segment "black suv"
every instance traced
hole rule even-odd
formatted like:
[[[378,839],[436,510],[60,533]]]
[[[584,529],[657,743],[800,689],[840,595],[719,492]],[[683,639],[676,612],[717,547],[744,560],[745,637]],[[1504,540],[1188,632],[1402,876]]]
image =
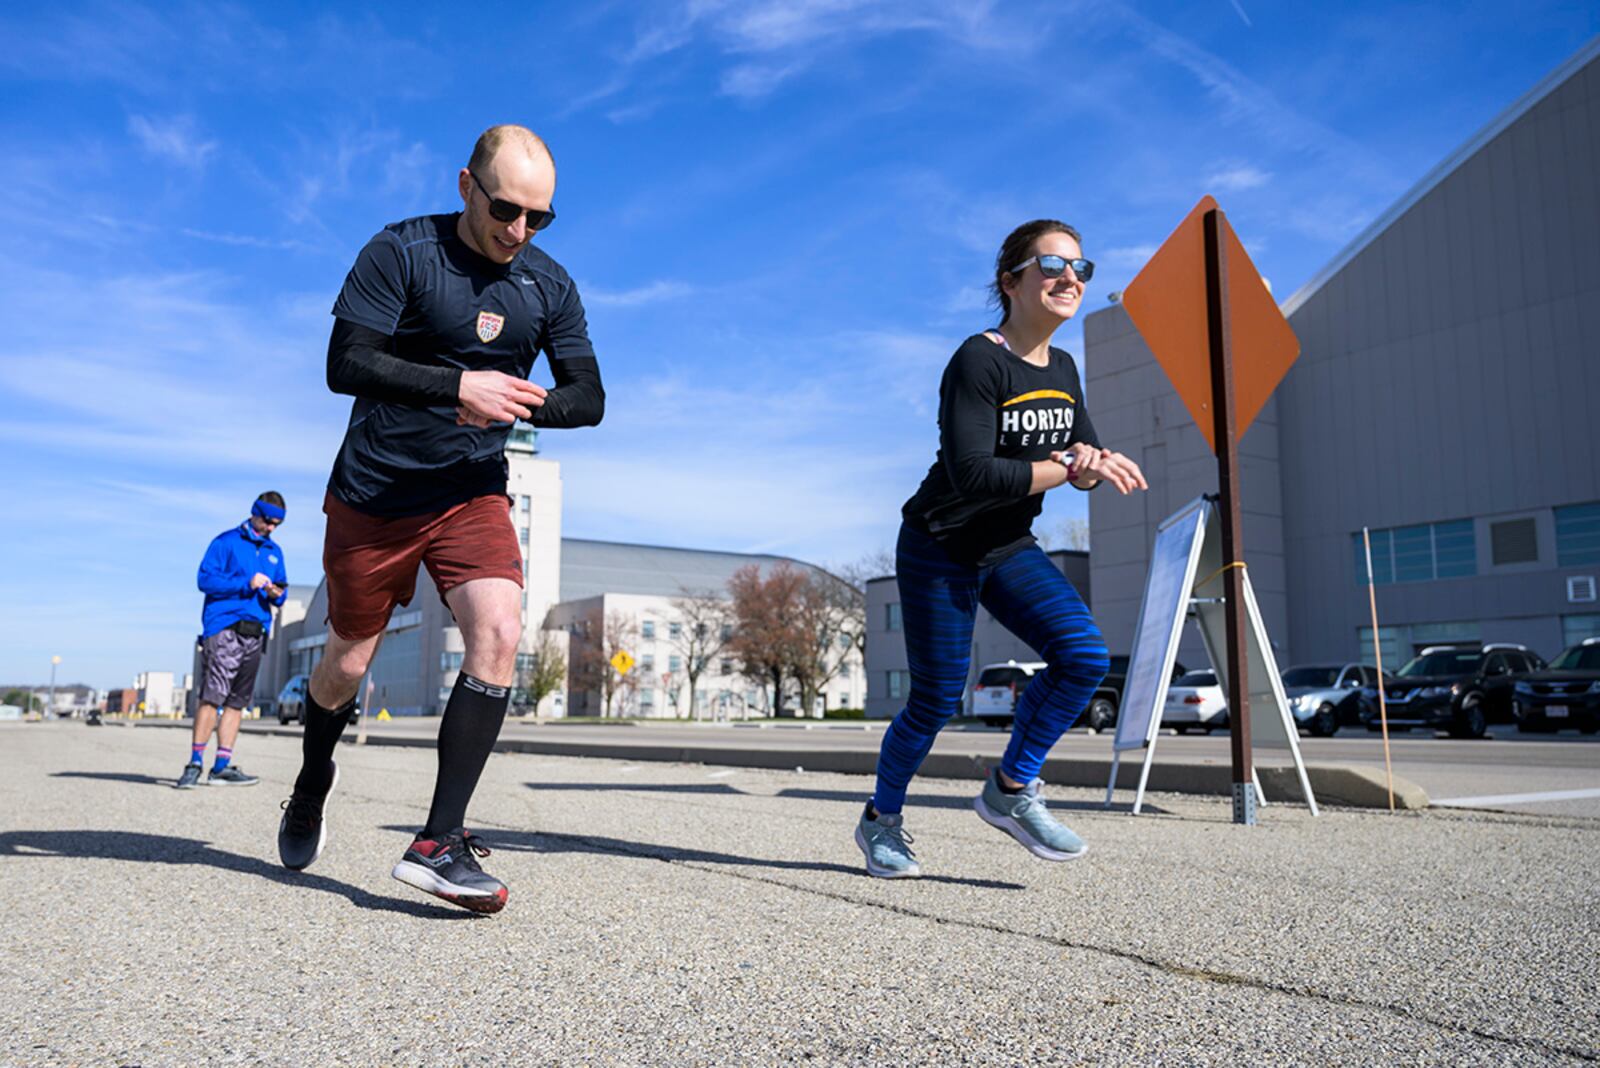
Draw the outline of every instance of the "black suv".
[[[1517,681],[1514,687],[1513,713],[1519,730],[1524,732],[1551,731],[1573,726],[1587,735],[1600,730],[1600,638],[1590,638],[1565,650],[1550,663],[1547,670],[1534,672]]]
[[[1082,717],[1080,723],[1097,731],[1112,729],[1117,722],[1122,694],[1126,685],[1126,678],[1130,657],[1125,655],[1112,655],[1109,671],[1093,695],[1089,706]],[[1171,681],[1175,681],[1181,676],[1187,673],[1187,669],[1180,663],[1175,662]]]
[[[1435,646],[1426,648],[1403,667],[1386,687],[1387,721],[1391,728],[1403,731],[1413,727],[1444,728],[1455,738],[1482,738],[1489,722],[1510,722],[1515,683],[1546,666],[1543,660],[1523,646],[1504,642],[1481,646]],[[1367,729],[1376,731],[1380,729],[1374,701],[1368,712]]]

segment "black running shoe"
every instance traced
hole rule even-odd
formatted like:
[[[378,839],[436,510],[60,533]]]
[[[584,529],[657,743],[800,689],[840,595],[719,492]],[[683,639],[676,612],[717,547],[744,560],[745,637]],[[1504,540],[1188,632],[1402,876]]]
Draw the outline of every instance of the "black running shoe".
[[[327,801],[338,781],[338,768],[336,762],[329,760],[334,770],[327,793],[317,796],[295,792],[280,805],[284,811],[278,834],[278,844],[280,859],[284,866],[292,870],[304,870],[318,859],[326,841],[325,809]]]
[[[508,891],[505,885],[482,870],[476,858],[489,856],[491,852],[478,837],[460,828],[436,840],[416,839],[392,871],[394,878],[416,888],[474,912],[493,913],[500,911],[507,903]]]
[[[188,764],[174,785],[176,789],[185,790],[195,788],[199,785],[203,768],[200,764]]]
[[[252,776],[245,773],[238,767],[231,764],[220,771],[213,769],[206,779],[207,785],[220,786],[255,786],[259,781],[258,777]]]

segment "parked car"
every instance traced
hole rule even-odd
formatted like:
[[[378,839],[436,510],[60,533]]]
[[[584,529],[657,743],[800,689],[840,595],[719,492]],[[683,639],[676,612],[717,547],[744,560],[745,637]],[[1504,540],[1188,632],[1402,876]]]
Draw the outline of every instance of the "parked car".
[[[1546,667],[1544,661],[1521,644],[1495,643],[1482,646],[1429,646],[1404,666],[1386,686],[1387,720],[1391,729],[1403,732],[1413,727],[1445,728],[1453,738],[1482,738],[1490,722],[1508,722],[1511,718],[1515,683]],[[1375,703],[1368,711],[1367,729],[1380,730]]]
[[[308,674],[299,674],[292,677],[279,692],[276,702],[276,713],[280,724],[305,723],[304,707],[309,679]]]
[[[1126,681],[1130,657],[1125,655],[1112,655],[1110,659],[1110,668],[1107,675],[1096,690],[1081,720],[1084,725],[1099,731],[1112,729],[1116,725]],[[1183,664],[1175,662],[1171,678],[1172,683],[1189,672]]]
[[[1180,676],[1169,688],[1161,719],[1161,724],[1171,726],[1180,734],[1185,733],[1192,727],[1201,729],[1208,733],[1215,729],[1227,727],[1229,720],[1225,698],[1214,671],[1193,671]]]
[[[1356,663],[1295,665],[1283,672],[1282,680],[1291,713],[1298,725],[1314,736],[1325,737],[1334,735],[1342,724],[1360,725],[1366,720],[1367,692],[1372,692],[1376,684],[1376,667]]]
[[[1600,638],[1590,638],[1564,650],[1551,662],[1546,670],[1529,673],[1514,684],[1513,712],[1518,729],[1525,732],[1550,731],[1573,727],[1588,735],[1600,730]]]
[[[1020,662],[1010,660],[1002,663],[992,663],[981,667],[971,695],[971,715],[990,726],[1009,726],[1014,718],[1015,704],[1034,674],[1045,670],[1045,662]]]

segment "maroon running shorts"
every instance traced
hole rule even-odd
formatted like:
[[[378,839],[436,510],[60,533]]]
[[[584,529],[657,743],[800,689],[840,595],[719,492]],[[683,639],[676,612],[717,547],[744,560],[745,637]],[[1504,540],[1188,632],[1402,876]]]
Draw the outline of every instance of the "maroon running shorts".
[[[355,641],[382,633],[395,606],[409,604],[414,594],[419,563],[425,565],[441,596],[470,579],[505,578],[524,585],[522,555],[510,514],[510,500],[504,495],[483,495],[439,512],[403,517],[380,517],[363,514],[328,494],[323,506],[327,518],[323,562],[327,581],[329,626],[341,639]]]

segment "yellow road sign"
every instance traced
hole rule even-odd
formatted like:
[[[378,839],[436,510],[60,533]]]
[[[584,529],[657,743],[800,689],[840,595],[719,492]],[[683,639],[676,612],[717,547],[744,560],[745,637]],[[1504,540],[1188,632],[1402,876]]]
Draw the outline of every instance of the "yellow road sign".
[[[618,650],[615,655],[611,658],[610,662],[620,675],[626,675],[635,663],[634,659],[626,650]]]
[[[385,707],[378,712],[376,719],[379,721],[390,721],[392,718]]]

